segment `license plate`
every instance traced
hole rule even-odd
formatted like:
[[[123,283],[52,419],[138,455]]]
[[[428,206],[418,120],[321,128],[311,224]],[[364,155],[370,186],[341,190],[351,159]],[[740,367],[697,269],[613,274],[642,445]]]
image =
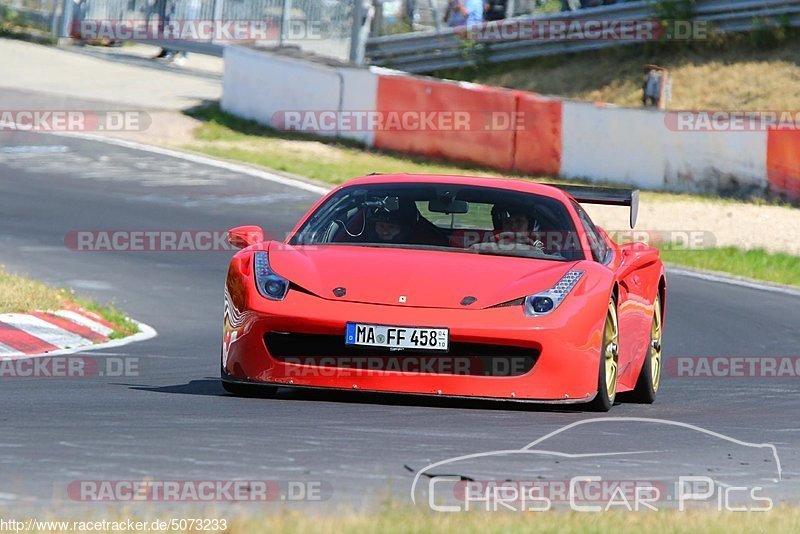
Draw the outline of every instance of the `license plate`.
[[[354,323],[348,322],[346,325],[345,344],[400,349],[419,349],[445,351],[449,350],[449,329],[443,328],[407,327]]]

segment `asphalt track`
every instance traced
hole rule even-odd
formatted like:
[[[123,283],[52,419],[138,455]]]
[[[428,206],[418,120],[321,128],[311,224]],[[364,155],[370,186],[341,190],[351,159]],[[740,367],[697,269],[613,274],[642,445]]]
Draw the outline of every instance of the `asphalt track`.
[[[73,230],[222,230],[241,224],[258,224],[277,234],[287,231],[316,197],[314,193],[189,161],[91,141],[49,135],[0,132],[0,261],[9,269],[107,301],[111,299],[136,318],[154,327],[159,335],[153,340],[91,354],[139,359],[140,376],[77,379],[0,378],[0,504],[42,506],[53,502],[70,503],[63,490],[71,481],[89,479],[251,479],[323,481],[327,504],[373,505],[389,490],[405,502],[414,476],[404,466],[416,469],[449,457],[500,449],[516,449],[567,424],[602,416],[573,409],[551,409],[496,402],[473,402],[345,393],[282,391],[276,399],[235,398],[224,393],[218,380],[223,281],[230,252],[73,252],[64,246],[65,234]],[[656,405],[617,404],[610,416],[666,419],[695,425],[742,441],[775,444],[782,468],[782,480],[770,489],[777,498],[796,501],[800,492],[800,384],[796,378],[698,379],[665,376]],[[791,356],[800,354],[800,297],[671,274],[664,343],[666,356]],[[560,446],[573,449],[589,443],[597,452],[639,448],[660,450],[663,460],[649,463],[650,476],[671,476],[682,470],[705,474],[726,454],[728,471],[764,479],[749,461],[731,462],[730,450],[703,443],[694,432],[656,424],[608,422],[601,426],[586,425],[574,428]],[[551,460],[546,471],[556,477],[567,475]],[[491,471],[491,456],[482,468]]]

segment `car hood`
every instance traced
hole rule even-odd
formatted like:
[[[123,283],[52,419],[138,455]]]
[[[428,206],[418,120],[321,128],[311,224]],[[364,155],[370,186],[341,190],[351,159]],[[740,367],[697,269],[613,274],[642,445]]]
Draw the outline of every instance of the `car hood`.
[[[269,260],[272,269],[298,286],[324,299],[397,306],[463,309],[462,300],[468,296],[476,298],[470,309],[485,308],[551,288],[576,262],[569,262],[458,252],[344,245],[296,246],[277,244],[269,247]],[[341,298],[334,295],[334,288],[344,288],[346,292]]]

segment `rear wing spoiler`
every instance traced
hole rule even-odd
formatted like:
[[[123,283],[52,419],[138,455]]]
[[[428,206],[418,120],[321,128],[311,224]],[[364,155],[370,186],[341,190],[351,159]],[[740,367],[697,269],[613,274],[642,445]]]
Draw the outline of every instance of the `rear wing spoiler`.
[[[555,187],[564,191],[580,203],[622,206],[630,206],[630,223],[631,229],[635,227],[638,217],[639,191],[634,189],[603,187],[571,185],[556,184],[548,183],[547,185]]]

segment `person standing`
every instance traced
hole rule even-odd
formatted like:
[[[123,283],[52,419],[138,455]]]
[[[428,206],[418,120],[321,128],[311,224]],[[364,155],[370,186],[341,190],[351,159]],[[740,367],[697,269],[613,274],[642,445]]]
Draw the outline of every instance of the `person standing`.
[[[483,0],[450,0],[444,16],[445,21],[449,27],[459,27],[483,23],[483,17],[484,9]]]
[[[464,26],[466,22],[466,14],[467,12],[462,0],[449,0],[444,16],[444,22],[450,27],[457,27]]]
[[[483,0],[463,0],[467,11],[466,20],[467,25],[482,24],[484,17],[484,5]]]
[[[499,21],[506,18],[507,0],[487,0],[484,17],[485,21]]]

